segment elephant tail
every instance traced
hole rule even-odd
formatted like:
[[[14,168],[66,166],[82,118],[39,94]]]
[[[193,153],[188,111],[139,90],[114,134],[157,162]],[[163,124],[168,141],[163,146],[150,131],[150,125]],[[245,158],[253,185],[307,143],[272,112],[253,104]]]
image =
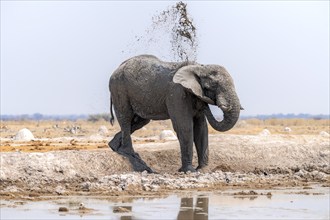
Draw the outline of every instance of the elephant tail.
[[[115,121],[114,117],[112,105],[113,105],[112,102],[112,98],[110,98],[110,122],[113,127],[114,123],[114,119]]]

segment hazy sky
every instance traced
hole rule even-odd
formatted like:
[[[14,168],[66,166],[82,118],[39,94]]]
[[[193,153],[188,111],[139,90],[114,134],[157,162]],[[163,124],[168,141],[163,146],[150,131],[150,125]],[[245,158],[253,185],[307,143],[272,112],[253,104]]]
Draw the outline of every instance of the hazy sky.
[[[151,17],[176,3],[167,1],[42,1],[1,1],[1,114],[85,114],[109,112],[109,100],[108,81],[111,74],[121,62],[129,57],[144,53],[150,53],[166,59],[171,59],[169,44],[162,38],[148,46],[142,41],[136,41],[136,36],[147,38],[146,30],[152,25]],[[196,25],[199,39],[198,62],[206,64],[219,64],[225,66],[234,79],[238,95],[245,110],[241,114],[248,115],[283,113],[292,113],[329,114],[329,1],[188,1],[188,10]]]

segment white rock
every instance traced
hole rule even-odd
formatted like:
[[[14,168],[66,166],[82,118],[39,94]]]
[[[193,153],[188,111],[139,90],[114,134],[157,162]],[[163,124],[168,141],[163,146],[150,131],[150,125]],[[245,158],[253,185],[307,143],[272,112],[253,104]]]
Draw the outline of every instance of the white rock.
[[[59,195],[63,195],[65,192],[65,188],[59,185],[55,188],[55,192]]]
[[[287,127],[285,127],[284,130],[286,132],[291,132],[293,130],[291,128]]]
[[[103,135],[107,135],[109,132],[106,126],[100,126],[98,130],[98,134]]]
[[[329,133],[328,133],[325,131],[321,131],[319,135],[323,137],[329,137],[330,136]]]
[[[15,140],[24,141],[30,141],[34,139],[34,137],[30,130],[25,128],[23,129],[22,129],[16,134],[14,138]]]
[[[300,170],[293,175],[296,175],[300,177],[304,177],[306,173],[304,170]]]
[[[0,170],[0,181],[3,181],[7,179],[7,176],[3,170]]]
[[[259,134],[261,136],[267,136],[271,135],[271,132],[267,129],[262,130]]]
[[[312,171],[311,174],[314,180],[323,180],[325,178],[325,174],[321,172],[314,170],[316,171]]]
[[[176,136],[172,130],[163,130],[160,134],[159,138],[161,139],[159,140],[164,140],[168,141],[173,140],[177,140],[177,137]]]

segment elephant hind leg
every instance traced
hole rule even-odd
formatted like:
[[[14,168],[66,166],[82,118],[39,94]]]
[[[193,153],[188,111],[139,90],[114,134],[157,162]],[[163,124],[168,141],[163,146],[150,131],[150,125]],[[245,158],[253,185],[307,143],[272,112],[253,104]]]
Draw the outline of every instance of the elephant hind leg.
[[[112,139],[108,144],[108,145],[113,151],[117,152],[121,145],[122,140],[122,136],[121,131],[117,133],[116,133],[114,137]]]
[[[111,149],[116,152],[128,158],[133,167],[134,171],[138,171],[141,172],[145,170],[150,173],[154,173],[154,172],[141,158],[138,153],[135,153],[133,148],[131,142],[127,143],[122,141],[124,137],[123,136],[123,131],[119,131],[114,137],[108,144]],[[139,117],[138,115],[134,115],[133,120],[132,118],[131,123],[130,133],[131,135],[134,131],[138,130],[150,122],[150,120]],[[131,144],[125,146],[124,144]]]
[[[143,126],[147,125],[150,121],[150,119],[146,119],[139,117],[141,116],[135,115],[132,121],[131,126],[131,133],[133,133],[137,130],[141,129]]]
[[[140,129],[144,126],[148,124],[150,121],[149,119],[145,119],[140,117],[141,116],[135,115],[132,120],[131,125],[131,134],[135,132],[135,131]],[[118,132],[108,144],[111,149],[116,152],[117,152],[120,147],[121,147],[122,143],[122,131]]]

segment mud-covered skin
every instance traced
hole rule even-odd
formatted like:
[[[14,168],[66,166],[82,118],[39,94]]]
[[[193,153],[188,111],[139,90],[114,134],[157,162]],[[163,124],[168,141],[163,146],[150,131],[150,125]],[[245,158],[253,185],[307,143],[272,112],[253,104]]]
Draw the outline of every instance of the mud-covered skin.
[[[238,119],[240,110],[239,100],[236,94],[232,80],[230,76],[223,67],[215,65],[202,65],[192,62],[163,62],[156,57],[151,55],[142,55],[129,59],[122,63],[112,75],[110,79],[109,86],[111,94],[111,99],[121,130],[109,143],[111,149],[129,158],[132,165],[135,171],[142,171],[155,172],[148,167],[138,154],[134,152],[130,135],[150,122],[150,120],[162,120],[171,119],[174,129],[177,134],[180,145],[182,166],[178,171],[187,172],[196,170],[192,167],[193,147],[193,142],[195,144],[198,156],[198,169],[202,168],[208,164],[208,134],[205,114],[212,125],[217,131],[226,131],[233,127]],[[206,104],[217,104],[225,113],[225,117],[223,121],[217,122],[211,114]]]

